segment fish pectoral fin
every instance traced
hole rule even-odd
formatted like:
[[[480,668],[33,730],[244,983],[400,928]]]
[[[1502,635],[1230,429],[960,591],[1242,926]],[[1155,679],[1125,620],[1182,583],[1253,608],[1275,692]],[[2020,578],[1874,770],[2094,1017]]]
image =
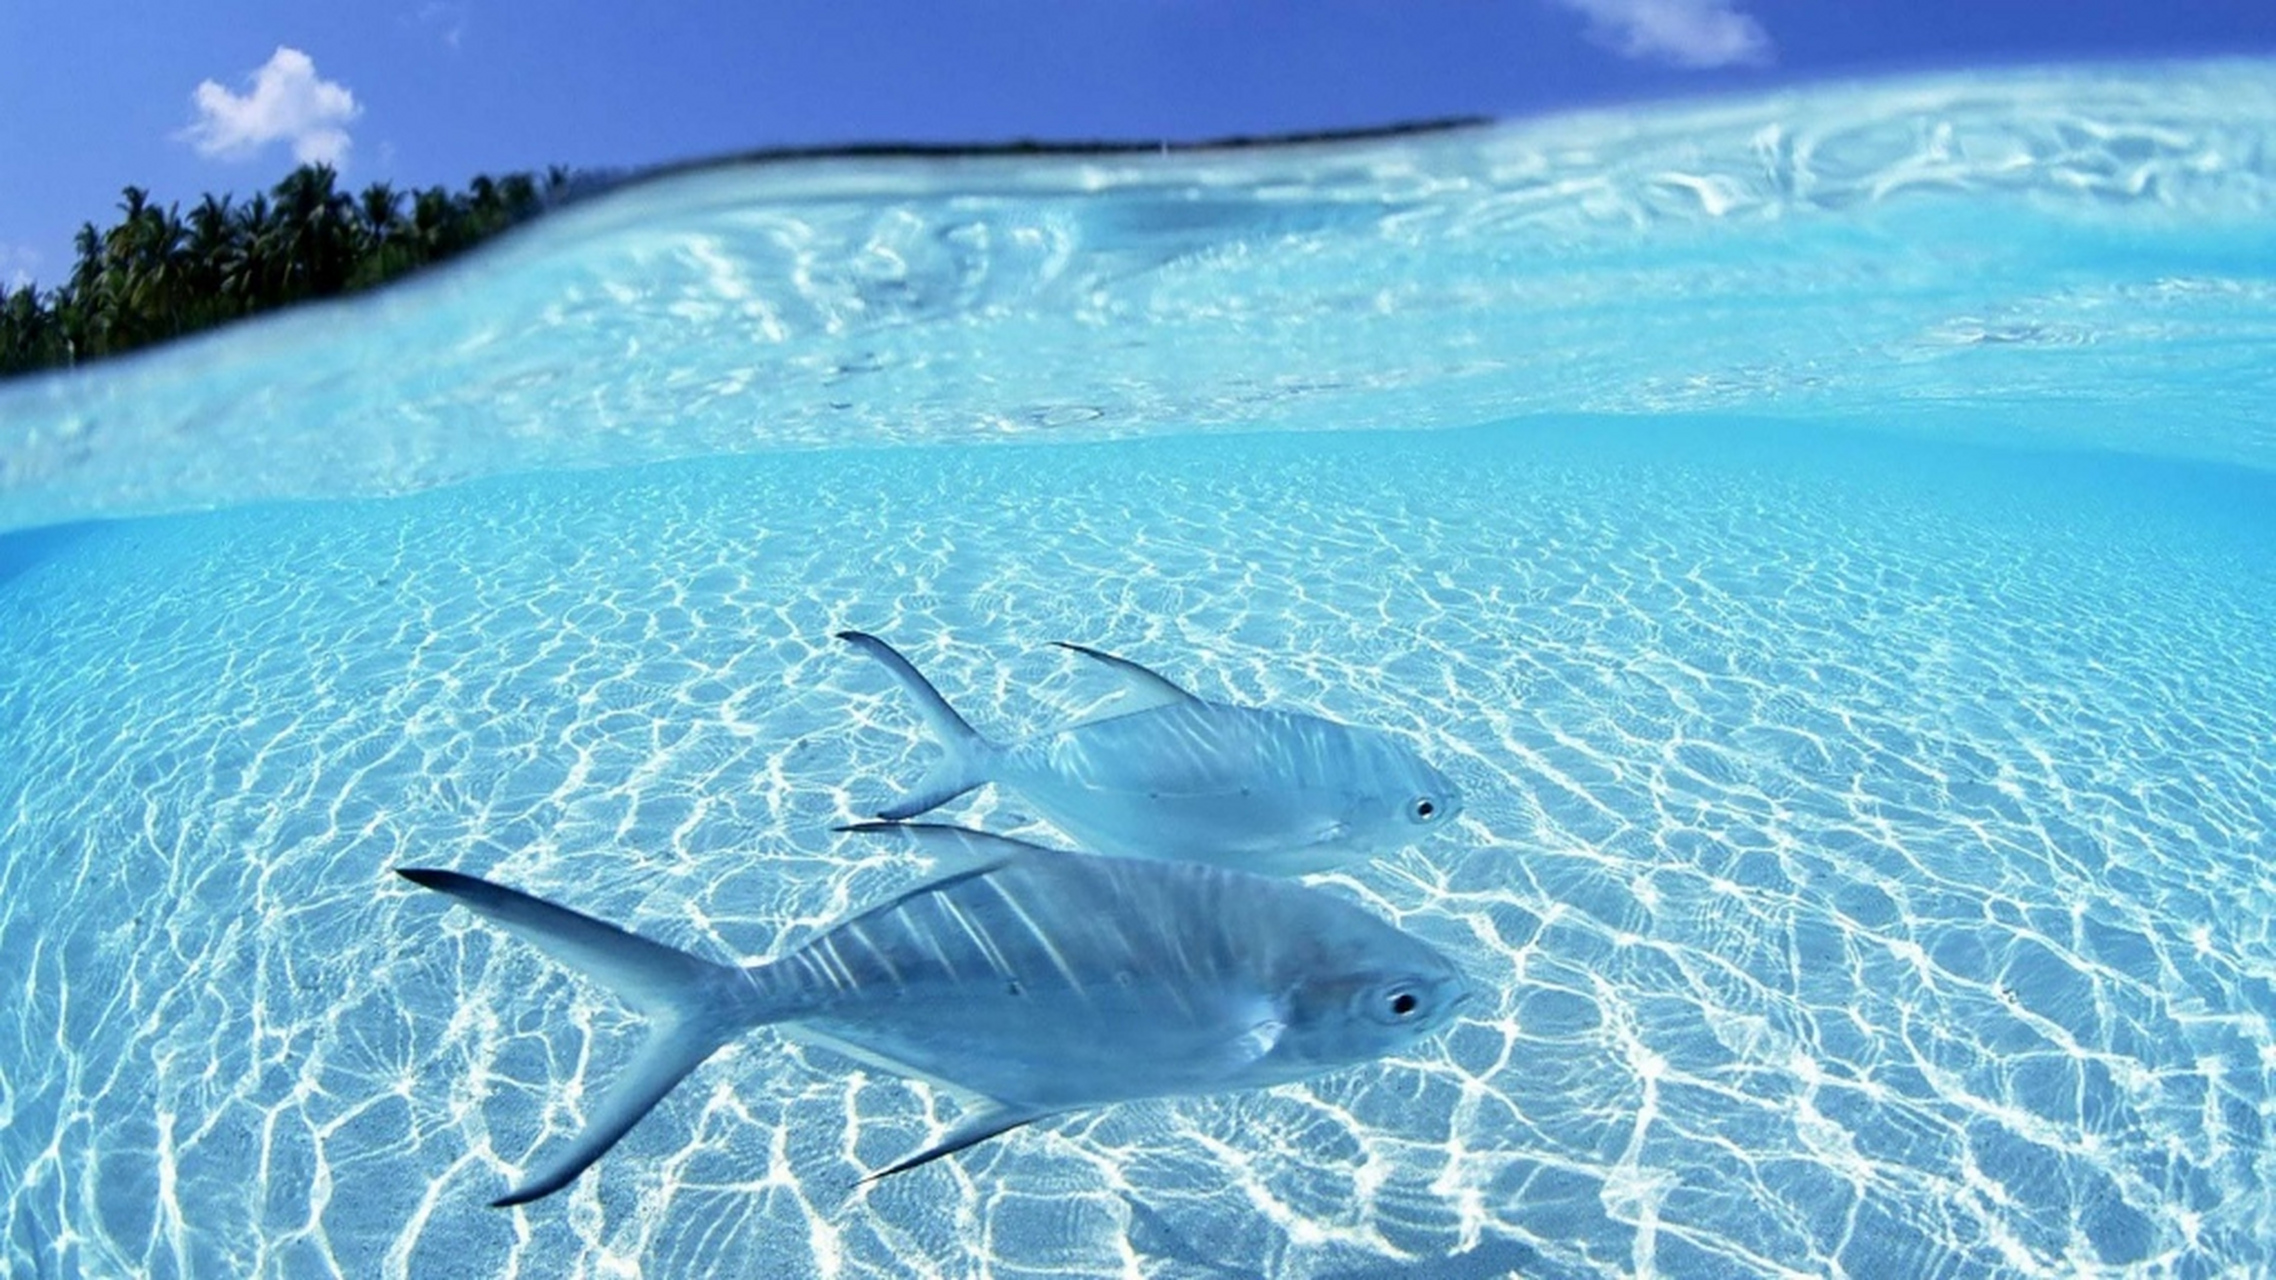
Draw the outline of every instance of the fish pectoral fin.
[[[792,1042],[821,1048],[892,1075],[921,1081],[954,1100],[959,1108],[968,1111],[998,1108],[1000,1104],[975,1090],[943,1078],[920,1067],[858,1044],[808,1023],[791,1022],[776,1024],[776,1029],[783,1038]]]
[[[948,1155],[956,1153],[1055,1113],[1049,1110],[1025,1107],[1001,1106],[981,1111],[971,1116],[935,1145],[883,1169],[864,1176],[856,1185],[866,1184],[913,1169]]]
[[[1089,658],[1109,668],[1121,679],[1123,697],[1112,706],[1113,716],[1132,714],[1138,711],[1198,700],[1193,694],[1155,672],[1134,662],[1078,644],[1053,641],[1056,646]]]
[[[1237,1068],[1249,1066],[1270,1055],[1286,1031],[1286,1024],[1276,1018],[1266,1018],[1251,1025],[1236,1036],[1228,1047],[1229,1065]]]
[[[1293,836],[1264,833],[1226,845],[1232,850],[1263,862],[1270,862],[1278,855],[1318,849],[1344,841],[1351,833],[1350,824],[1340,820],[1330,820],[1298,828]]]

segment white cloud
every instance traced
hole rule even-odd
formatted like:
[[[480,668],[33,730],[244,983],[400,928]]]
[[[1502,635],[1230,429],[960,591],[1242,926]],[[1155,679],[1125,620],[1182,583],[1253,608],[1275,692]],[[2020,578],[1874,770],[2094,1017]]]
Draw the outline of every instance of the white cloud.
[[[234,160],[250,158],[274,142],[289,142],[297,162],[342,164],[352,144],[345,126],[360,115],[362,109],[346,86],[319,78],[308,54],[289,47],[279,47],[268,62],[251,75],[251,91],[240,95],[210,79],[201,83],[192,97],[200,118],[183,133],[202,155]]]
[[[466,26],[466,10],[462,5],[441,0],[431,0],[417,11],[412,20],[419,27],[435,33],[444,45],[455,52],[461,48]]]
[[[1659,60],[1694,69],[1770,62],[1774,46],[1757,20],[1737,8],[1734,0],[1554,0],[1558,4],[1586,15],[1591,20],[1590,37],[1628,58]]]
[[[0,283],[5,283],[9,289],[18,290],[31,286],[33,282],[32,272],[40,266],[42,255],[29,247],[0,242]]]

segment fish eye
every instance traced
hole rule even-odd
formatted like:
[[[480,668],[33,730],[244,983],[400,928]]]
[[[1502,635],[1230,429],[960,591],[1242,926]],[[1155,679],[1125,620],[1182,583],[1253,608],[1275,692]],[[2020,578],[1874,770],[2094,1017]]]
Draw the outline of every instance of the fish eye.
[[[1440,814],[1440,805],[1430,796],[1420,796],[1409,802],[1408,813],[1413,820],[1420,823],[1430,823]]]
[[[1414,1013],[1420,1002],[1412,992],[1402,990],[1391,996],[1390,1003],[1391,1012],[1396,1016],[1403,1018]]]

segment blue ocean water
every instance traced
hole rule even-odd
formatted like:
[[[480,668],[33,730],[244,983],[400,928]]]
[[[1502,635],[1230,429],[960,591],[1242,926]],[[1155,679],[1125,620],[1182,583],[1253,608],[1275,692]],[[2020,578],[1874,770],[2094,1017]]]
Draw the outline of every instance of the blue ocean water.
[[[29,1275],[1301,1275],[2256,1274],[2275,1256],[2276,431],[2276,66],[2247,63],[1919,79],[1339,146],[1164,156],[817,162],[700,172],[584,206],[416,287],[1,393],[0,697],[0,1272]],[[946,1096],[760,1032],[700,1071],[569,1192],[511,1213],[482,1207],[586,1109],[638,1039],[632,1014],[521,945],[393,880],[398,864],[457,865],[721,958],[774,953],[923,873],[908,853],[830,834],[909,778],[926,751],[903,704],[829,634],[850,625],[894,638],[982,728],[1009,735],[1054,725],[1108,691],[1048,641],[1098,643],[1226,700],[1293,706],[1406,734],[1458,776],[1469,802],[1455,828],[1397,857],[1318,880],[1446,949],[1491,992],[1476,1016],[1401,1060],[1269,1092],[1125,1107],[1042,1126],[868,1188],[849,1184],[954,1124]],[[984,791],[958,818],[1051,839],[1014,799]]]

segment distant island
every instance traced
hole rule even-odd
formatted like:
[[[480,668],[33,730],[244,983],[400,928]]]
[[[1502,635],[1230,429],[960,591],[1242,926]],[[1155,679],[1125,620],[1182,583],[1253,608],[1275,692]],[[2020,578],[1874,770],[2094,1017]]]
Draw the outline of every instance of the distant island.
[[[954,158],[1144,156],[1370,141],[1482,127],[1484,117],[1451,117],[1363,128],[1183,141],[1051,141],[1027,139],[979,143],[867,143],[769,148],[632,170],[552,167],[542,175],[477,176],[462,193],[435,187],[403,192],[379,182],[354,195],[339,188],[337,173],[326,164],[306,164],[246,203],[207,194],[184,217],[178,206],[153,204],[143,188],[123,188],[119,222],[103,231],[84,223],[76,237],[76,262],[66,283],[51,289],[12,289],[0,279],[0,377],[84,364],[291,305],[368,289],[463,252],[553,207],[634,183],[705,170],[829,159],[933,160]]]
[[[463,252],[555,204],[585,185],[567,169],[474,178],[463,192],[436,187],[404,192],[379,182],[354,195],[342,190],[331,166],[310,163],[244,203],[207,194],[184,216],[177,206],[152,204],[144,188],[124,188],[118,222],[104,231],[84,223],[76,237],[76,261],[67,283],[44,291],[35,284],[17,290],[0,280],[0,376],[79,365],[291,305],[368,289]]]

